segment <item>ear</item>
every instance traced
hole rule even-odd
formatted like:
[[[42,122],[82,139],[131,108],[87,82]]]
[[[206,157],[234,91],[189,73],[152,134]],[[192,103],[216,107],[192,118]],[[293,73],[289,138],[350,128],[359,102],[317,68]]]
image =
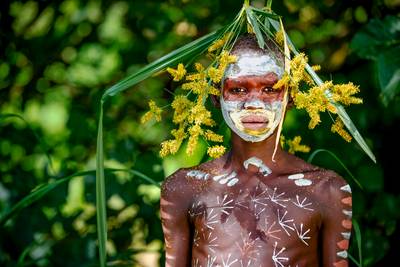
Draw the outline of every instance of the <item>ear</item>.
[[[210,97],[213,104],[216,108],[221,108],[220,99],[219,101],[219,96],[214,95],[210,95],[212,96]]]

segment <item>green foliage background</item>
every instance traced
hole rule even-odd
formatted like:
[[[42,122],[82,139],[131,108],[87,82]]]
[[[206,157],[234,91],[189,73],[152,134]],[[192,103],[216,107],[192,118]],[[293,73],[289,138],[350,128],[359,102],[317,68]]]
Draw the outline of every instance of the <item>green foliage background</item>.
[[[149,1],[84,1],[80,0],[48,1],[24,1],[10,0],[1,3],[0,26],[0,266],[98,266],[98,257],[95,207],[95,175],[92,171],[70,179],[59,180],[80,171],[94,170],[99,101],[104,90],[116,82],[165,54],[229,22],[241,7],[242,1],[191,0]],[[312,131],[307,129],[308,118],[305,113],[293,110],[288,113],[283,134],[290,138],[300,133],[312,150],[327,148],[339,157],[362,185],[361,190],[336,160],[327,153],[320,153],[313,159],[315,164],[335,170],[349,181],[354,191],[354,217],[361,227],[363,262],[364,266],[390,266],[389,261],[396,261],[400,234],[400,190],[396,185],[398,161],[400,120],[400,25],[398,0],[335,1],[331,0],[286,0],[273,2],[274,11],[283,16],[286,30],[298,48],[309,55],[311,63],[322,65],[322,77],[339,82],[351,81],[360,85],[364,105],[349,108],[348,112],[376,155],[378,163],[374,165],[355,143],[348,144],[329,131],[329,125],[324,123]],[[183,153],[162,159],[158,157],[159,143],[168,137],[171,126],[167,119],[158,124],[139,125],[139,118],[147,110],[147,101],[154,98],[161,107],[169,104],[175,86],[166,74],[159,74],[110,99],[105,106],[104,139],[107,168],[136,170],[159,182],[179,167],[194,165],[206,160],[204,143],[199,145],[195,157],[186,157]],[[108,228],[107,252],[111,266],[163,266],[163,246],[159,212],[159,188],[131,173],[109,171],[106,175]],[[48,182],[61,183],[36,202],[9,217],[5,217],[18,201]],[[358,248],[353,237],[350,253],[356,258]],[[264,1],[253,1],[253,5],[264,6]],[[166,108],[165,117],[171,116]],[[306,159],[309,155],[298,155]]]

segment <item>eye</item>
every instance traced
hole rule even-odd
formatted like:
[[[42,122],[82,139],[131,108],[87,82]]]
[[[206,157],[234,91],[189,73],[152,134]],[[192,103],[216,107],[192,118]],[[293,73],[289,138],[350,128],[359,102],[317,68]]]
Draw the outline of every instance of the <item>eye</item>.
[[[269,93],[277,91],[271,87],[265,87],[263,90],[264,93]]]
[[[237,87],[233,87],[235,88],[231,88],[229,91],[230,93],[235,94],[244,94],[248,91],[247,90],[246,88]]]

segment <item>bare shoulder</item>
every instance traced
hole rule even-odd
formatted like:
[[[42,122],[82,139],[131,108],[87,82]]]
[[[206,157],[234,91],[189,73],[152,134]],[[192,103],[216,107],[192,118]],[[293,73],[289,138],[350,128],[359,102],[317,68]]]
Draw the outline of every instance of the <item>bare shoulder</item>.
[[[222,167],[221,160],[219,159],[215,159],[190,168],[182,168],[166,178],[161,187],[161,196],[165,198],[166,197],[183,197],[192,199],[193,195],[197,194],[203,190],[205,186],[207,186],[210,177],[219,171]]]
[[[319,200],[320,204],[327,207],[331,209],[339,208],[345,201],[349,203],[345,203],[351,206],[351,189],[349,185],[346,180],[334,171],[325,169],[319,168],[319,170],[314,172],[314,189],[313,187],[314,196]]]

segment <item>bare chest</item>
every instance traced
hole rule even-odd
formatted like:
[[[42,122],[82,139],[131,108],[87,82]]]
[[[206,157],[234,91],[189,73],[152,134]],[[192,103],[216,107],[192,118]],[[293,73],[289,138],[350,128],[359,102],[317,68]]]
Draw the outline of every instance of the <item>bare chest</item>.
[[[194,229],[192,242],[193,260],[193,265],[203,266],[289,266],[291,262],[298,262],[304,252],[311,252],[316,255],[319,225],[318,205],[310,193],[304,190],[288,190],[285,186],[281,187],[259,183],[237,190],[218,190],[206,192],[198,196],[193,203],[189,211],[190,219]]]

